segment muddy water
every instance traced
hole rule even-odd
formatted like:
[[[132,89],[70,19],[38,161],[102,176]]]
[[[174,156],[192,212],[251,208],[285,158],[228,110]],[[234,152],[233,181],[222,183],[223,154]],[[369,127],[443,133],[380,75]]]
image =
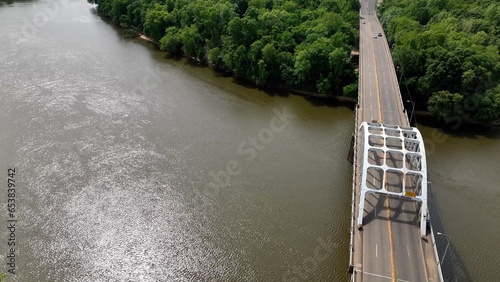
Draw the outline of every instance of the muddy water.
[[[299,97],[260,91],[184,60],[168,59],[147,42],[123,37],[118,30],[95,14],[95,8],[82,0],[57,2],[33,1],[0,1],[0,94],[2,99],[0,121],[0,169],[6,174],[8,168],[16,168],[16,276],[9,275],[9,280],[28,281],[347,281],[348,239],[351,186],[351,169],[346,157],[354,121],[353,114],[349,108],[314,103]],[[444,258],[445,271],[449,281],[496,281],[500,274],[498,264],[500,219],[500,143],[498,134],[475,135],[465,132],[444,135],[437,129],[419,126],[427,142],[429,174],[441,212],[432,215],[438,232],[439,253],[443,257],[449,238],[450,246]],[[2,270],[7,273],[8,233],[4,228],[0,245]],[[1,218],[6,225],[7,212],[3,211]],[[2,192],[2,206],[6,203],[6,194]]]
[[[118,30],[95,14],[95,8],[82,0],[61,2],[25,1],[1,2],[0,11],[0,94],[2,99],[0,153],[1,172],[15,166],[17,189],[16,281],[279,281],[290,279],[317,281],[347,281],[349,221],[351,186],[351,166],[346,160],[354,118],[350,108],[318,105],[299,97],[266,92],[244,86],[205,67],[195,66],[183,60],[168,59],[147,42],[122,37]],[[7,272],[6,260],[7,248],[6,240],[1,240],[2,271]],[[10,235],[2,230],[2,239]]]

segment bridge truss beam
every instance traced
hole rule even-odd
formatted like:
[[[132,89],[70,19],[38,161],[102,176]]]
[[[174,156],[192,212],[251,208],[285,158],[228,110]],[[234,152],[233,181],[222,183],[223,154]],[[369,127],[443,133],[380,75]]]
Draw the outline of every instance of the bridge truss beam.
[[[360,127],[361,133],[362,150],[361,163],[361,183],[359,209],[357,221],[358,229],[362,229],[363,223],[365,198],[367,194],[380,194],[412,200],[421,203],[419,212],[420,220],[420,232],[423,239],[426,235],[426,225],[428,213],[427,202],[427,167],[425,155],[424,141],[418,129],[413,127],[402,127],[395,125],[363,122]]]

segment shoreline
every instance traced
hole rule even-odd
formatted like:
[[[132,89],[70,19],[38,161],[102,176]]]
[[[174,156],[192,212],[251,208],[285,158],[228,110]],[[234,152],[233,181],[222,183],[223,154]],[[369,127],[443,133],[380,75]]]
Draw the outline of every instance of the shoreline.
[[[447,122],[437,120],[429,111],[415,111],[414,115],[421,118],[424,120],[423,125],[428,125],[446,130],[459,130],[460,128],[471,127],[478,127],[483,130],[489,130],[493,131],[500,130],[500,120],[491,122],[487,124],[481,123],[475,120],[467,119],[461,119],[454,122],[461,124],[456,128],[450,127],[450,123],[445,123]],[[288,93],[306,98],[310,98],[319,99],[325,101],[334,101],[348,104],[355,107],[357,103],[357,98],[347,97],[348,96],[331,95],[306,91],[297,89],[278,87],[280,86],[258,86],[250,82],[254,86],[266,90],[283,91]],[[158,46],[159,48],[159,42],[157,42],[153,39],[142,33],[135,37]],[[182,57],[199,62],[203,62],[198,58],[182,55]],[[203,63],[217,71],[217,66]],[[229,74],[233,77],[238,78],[232,74]]]
[[[426,126],[443,129],[444,131],[451,132],[464,129],[468,130],[472,130],[480,132],[483,131],[500,131],[500,120],[492,121],[488,123],[482,123],[478,121],[470,119],[462,119],[458,117],[454,119],[450,119],[449,122],[441,121],[436,119],[430,112],[426,111],[415,111],[414,116],[420,118],[420,121],[417,121],[417,125],[419,123]]]
[[[319,93],[312,92],[296,89],[291,89],[273,86],[258,86],[252,83],[254,86],[265,89],[272,90],[285,91],[290,93],[296,95],[304,97],[317,98],[321,99],[338,101],[344,103],[352,104],[354,107],[356,104],[358,99],[354,98],[345,96],[331,95]],[[153,44],[159,48],[159,43],[153,39],[142,33],[136,37]],[[201,63],[202,61],[197,58],[184,55],[181,56]],[[217,67],[213,65],[207,64],[203,62],[203,63],[217,71]],[[232,73],[231,76],[236,77]]]
[[[149,37],[144,34],[139,34],[138,37],[139,38],[152,43],[156,45],[157,46],[159,46],[159,43],[154,40],[153,39]]]

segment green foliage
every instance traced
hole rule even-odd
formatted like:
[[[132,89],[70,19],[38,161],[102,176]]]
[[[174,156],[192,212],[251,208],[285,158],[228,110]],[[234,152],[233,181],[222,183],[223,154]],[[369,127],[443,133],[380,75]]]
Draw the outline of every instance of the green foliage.
[[[145,13],[144,30],[145,33],[158,42],[166,33],[165,29],[170,26],[173,21],[173,17],[167,12],[166,6],[158,4],[155,4],[153,8],[149,10]]]
[[[500,40],[500,5],[497,1],[477,0],[419,0],[415,1],[385,0],[380,8],[382,15],[381,20],[385,28],[389,44],[393,47],[392,51],[399,78],[404,77],[401,85],[403,92],[410,91],[419,105],[427,105],[427,109],[439,118],[470,118],[486,122],[500,119],[499,87],[500,83],[500,56],[499,52]]]
[[[204,42],[203,39],[199,33],[196,25],[192,25],[189,27],[183,28],[179,35],[182,46],[182,52],[186,55],[193,57],[201,58],[203,55]]]
[[[487,90],[484,95],[481,96],[478,105],[478,109],[476,117],[479,121],[489,121],[494,120],[498,118],[498,114],[500,111],[500,86],[495,87],[495,88]]]
[[[344,96],[355,98],[359,97],[358,96],[358,83],[356,82],[343,87],[343,92]]]
[[[160,43],[160,48],[171,53],[176,54],[180,53],[182,49],[181,34],[178,30],[178,28],[176,27],[171,26],[166,29],[166,35],[161,38]]]
[[[444,120],[449,117],[451,117],[457,113],[460,113],[462,110],[461,103],[463,100],[463,96],[457,93],[451,93],[448,91],[438,91],[433,93],[428,102],[428,107],[429,111],[437,117]]]
[[[291,87],[326,93],[342,93],[343,87],[351,84],[357,80],[353,68],[349,62],[349,52],[358,42],[358,16],[359,2],[355,0],[120,0],[87,0],[97,3],[99,12],[111,18],[123,27],[140,31],[157,41],[161,49],[169,52],[193,57],[253,82],[258,85],[269,85]],[[484,36],[478,35],[475,41],[482,42]]]

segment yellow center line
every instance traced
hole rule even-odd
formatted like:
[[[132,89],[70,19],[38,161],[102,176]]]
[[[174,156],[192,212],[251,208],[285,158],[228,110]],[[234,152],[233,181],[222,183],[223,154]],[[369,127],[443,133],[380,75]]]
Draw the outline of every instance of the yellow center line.
[[[394,249],[393,240],[393,236],[391,219],[390,200],[390,199],[387,195],[386,201],[387,199],[388,213],[388,218],[389,216],[388,223],[389,240],[390,248],[390,256],[392,272],[391,273],[392,278],[392,282],[397,282],[397,269],[395,265]]]
[[[380,96],[380,89],[378,77],[378,71],[377,67],[375,50],[373,42],[374,42],[374,39],[372,37],[371,42],[372,50],[373,54],[375,71],[375,79],[377,87],[377,93],[378,105],[379,117],[378,121],[379,123],[383,123],[382,111],[381,107]]]
[[[391,270],[391,274],[392,282],[398,282],[397,275],[397,269],[395,263],[393,236],[391,217],[391,212],[390,199],[388,195],[386,195],[386,200],[388,220],[388,228],[389,242],[390,252]],[[386,177],[386,173],[384,173],[383,176],[383,184],[387,191]],[[387,164],[386,153],[384,153],[384,160],[383,164],[385,165]]]
[[[386,204],[388,208],[388,226],[389,240],[390,250],[391,270],[392,282],[397,282],[397,269],[395,263],[393,235],[391,219],[390,200],[386,195]],[[379,113],[379,122],[383,124],[382,109],[380,95],[380,89],[378,77],[377,60],[375,52],[374,44],[374,40],[375,39],[371,38],[371,45],[373,54],[375,71],[375,77],[377,88],[377,94]],[[382,180],[385,186],[385,180],[386,176],[384,172]],[[386,162],[386,156],[384,152],[384,165]],[[387,48],[385,51],[388,52]],[[393,86],[394,88],[394,83]]]
[[[389,240],[390,250],[391,270],[392,282],[397,282],[397,269],[395,263],[395,262],[393,235],[391,217],[390,198],[387,196],[386,200],[388,209],[388,226]],[[386,59],[389,61],[390,55],[388,48],[384,48],[387,55]],[[395,90],[394,96],[396,92],[397,94],[397,90],[394,83],[394,79],[391,79],[393,83],[392,83]],[[388,66],[391,66],[390,62],[388,62]],[[402,115],[398,115],[399,117]],[[385,159],[385,155],[384,153],[384,157]],[[385,161],[384,159],[384,163],[385,165]]]

